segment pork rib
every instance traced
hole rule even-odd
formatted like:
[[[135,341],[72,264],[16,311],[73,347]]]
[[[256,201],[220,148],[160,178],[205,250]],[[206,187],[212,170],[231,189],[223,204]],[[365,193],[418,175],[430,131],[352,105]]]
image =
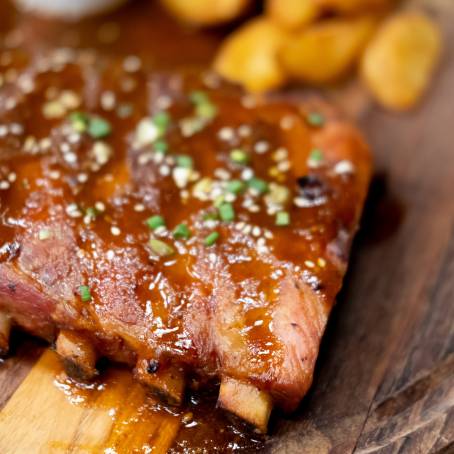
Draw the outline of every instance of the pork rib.
[[[203,381],[221,380],[220,404],[264,430],[273,404],[289,411],[294,410],[310,386],[320,342],[331,308],[342,283],[352,238],[356,230],[370,178],[370,153],[358,131],[321,103],[310,101],[300,104],[254,98],[208,74],[156,74],[129,61],[101,61],[92,53],[63,50],[32,58],[17,51],[1,59],[4,84],[0,90],[0,196],[1,200],[0,299],[0,349],[5,349],[11,325],[55,342],[70,372],[86,379],[96,374],[96,361],[102,356],[131,365],[139,379],[171,404],[180,404],[188,375]]]

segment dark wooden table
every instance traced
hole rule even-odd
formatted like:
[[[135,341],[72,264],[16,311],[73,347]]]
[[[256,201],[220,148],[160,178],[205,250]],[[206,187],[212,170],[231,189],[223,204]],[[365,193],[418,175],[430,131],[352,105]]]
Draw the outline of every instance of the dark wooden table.
[[[275,416],[267,449],[273,453],[454,453],[454,43],[454,0],[427,0],[412,3],[425,4],[439,21],[445,33],[445,52],[441,68],[432,89],[419,109],[407,114],[393,114],[376,107],[361,88],[355,87],[334,96],[358,118],[374,149],[376,170],[361,232],[356,241],[349,273],[342,293],[329,323],[322,347],[313,388],[294,417]],[[42,347],[29,341],[19,344],[17,355],[10,358],[0,368],[0,408],[9,398],[33,365]],[[164,23],[173,32],[185,39],[187,50],[184,54],[188,63],[205,61],[210,58],[220,39],[218,31],[199,34]],[[135,24],[120,47],[133,43],[135,39],[150,39],[150,54],[168,64],[181,51],[171,43],[154,43],[152,30],[143,21],[138,10]],[[49,24],[25,19],[22,28],[33,45],[60,37],[63,43],[75,38],[71,26],[63,32]],[[0,20],[0,27],[12,27],[4,15]],[[15,17],[15,26],[22,20]]]

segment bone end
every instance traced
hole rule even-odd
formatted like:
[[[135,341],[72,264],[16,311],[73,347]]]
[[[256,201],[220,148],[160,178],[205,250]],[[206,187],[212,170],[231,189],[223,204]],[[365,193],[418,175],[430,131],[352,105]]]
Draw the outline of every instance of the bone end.
[[[266,433],[268,422],[272,409],[273,405],[271,397],[268,393],[259,389],[253,385],[239,380],[228,377],[223,377],[221,382],[220,391],[218,399],[218,405],[222,408],[236,415],[257,428],[262,433]]]
[[[79,334],[69,331],[61,331],[57,337],[56,346],[56,351],[62,359],[65,369],[68,375],[74,378],[82,380],[92,380],[98,373],[96,369],[96,364],[97,356],[92,344]]]
[[[8,353],[9,349],[9,341],[11,329],[11,321],[10,317],[6,314],[0,312],[0,356],[4,356]]]
[[[149,389],[150,393],[156,397],[162,402],[166,403],[173,406],[180,406],[182,402],[185,388],[185,382],[184,371],[176,366],[171,366],[162,368],[158,361],[150,360],[139,360],[136,367],[135,372],[137,379]]]

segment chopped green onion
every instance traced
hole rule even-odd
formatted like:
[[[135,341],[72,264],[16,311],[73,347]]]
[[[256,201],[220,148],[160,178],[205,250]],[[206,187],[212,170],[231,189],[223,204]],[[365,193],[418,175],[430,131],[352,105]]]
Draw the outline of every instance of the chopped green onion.
[[[217,108],[211,101],[209,97],[205,92],[201,91],[193,91],[190,95],[191,102],[195,105],[197,118],[198,117],[205,119],[211,119],[215,117],[217,113]]]
[[[211,119],[215,117],[217,113],[217,108],[214,104],[210,103],[203,103],[196,106],[196,112],[197,116],[208,119]]]
[[[267,182],[261,179],[257,178],[254,177],[247,181],[249,188],[261,194],[268,192],[268,186]]]
[[[191,156],[187,155],[180,155],[176,157],[176,163],[177,167],[181,167],[191,169],[193,168],[193,160]]]
[[[46,240],[50,238],[51,236],[51,232],[48,228],[44,228],[39,231],[38,236],[39,240]]]
[[[213,204],[216,208],[219,208],[225,201],[225,195],[221,194],[214,199]]]
[[[109,135],[112,131],[111,126],[109,122],[100,117],[94,116],[89,119],[88,127],[87,131],[90,136],[95,139],[100,139],[105,137]]]
[[[290,216],[288,212],[283,211],[276,213],[276,218],[275,222],[277,226],[286,226],[290,225]]]
[[[99,213],[97,209],[94,207],[88,207],[85,211],[86,215],[91,218],[93,219],[97,217]]]
[[[162,257],[170,256],[174,254],[175,252],[173,248],[162,241],[153,238],[149,240],[149,244],[153,252],[158,255]]]
[[[249,156],[248,155],[244,150],[240,149],[235,149],[230,152],[230,159],[234,162],[238,164],[247,164],[249,160]]]
[[[322,127],[325,123],[325,117],[320,113],[316,112],[312,112],[308,114],[306,118],[307,122],[310,126],[317,127]]]
[[[170,121],[170,117],[168,113],[164,111],[155,114],[152,119],[153,122],[158,129],[160,134],[161,135],[165,134],[169,125]]]
[[[85,132],[88,126],[89,120],[88,116],[85,113],[81,112],[73,112],[69,117],[69,119],[71,123],[72,128],[77,132],[81,133]]]
[[[81,299],[83,302],[87,302],[91,301],[92,297],[90,292],[90,288],[89,287],[85,285],[81,285],[79,288],[79,292]]]
[[[229,181],[226,187],[227,192],[235,194],[239,194],[244,191],[245,185],[242,180],[232,180],[230,181]]]
[[[166,141],[162,140],[159,140],[154,143],[154,148],[156,152],[164,154],[167,153],[168,149],[168,144]]]
[[[229,222],[234,220],[235,216],[235,212],[233,207],[231,203],[224,203],[219,206],[218,211],[219,209],[219,215],[222,221],[224,221]]]
[[[157,228],[165,226],[165,221],[163,217],[159,215],[154,215],[147,219],[146,222],[147,226],[152,230],[156,230]]]
[[[216,212],[208,212],[203,215],[203,220],[206,221],[213,220],[217,220],[218,218],[218,216]]]
[[[323,161],[324,157],[323,153],[320,149],[316,148],[315,148],[310,152],[309,159],[309,160],[314,162],[319,163]]]
[[[193,91],[190,95],[190,99],[193,104],[200,104],[209,103],[210,101],[208,96],[205,92],[201,91]]]
[[[179,239],[189,239],[191,235],[191,233],[189,229],[186,224],[180,224],[178,225],[177,225],[173,232],[173,234],[174,238]]]
[[[205,237],[204,242],[205,246],[211,246],[215,244],[219,238],[219,233],[215,231],[213,232],[212,232],[207,236]]]

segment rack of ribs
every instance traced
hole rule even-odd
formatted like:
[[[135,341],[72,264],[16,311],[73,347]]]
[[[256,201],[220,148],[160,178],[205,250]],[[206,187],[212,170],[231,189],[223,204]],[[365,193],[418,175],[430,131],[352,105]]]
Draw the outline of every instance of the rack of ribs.
[[[311,385],[320,342],[329,314],[345,274],[350,245],[358,224],[369,182],[371,167],[369,149],[356,129],[320,101],[288,102],[279,99],[253,97],[207,73],[158,73],[145,69],[136,58],[104,60],[92,52],[61,49],[42,55],[29,56],[21,51],[4,51],[0,57],[0,236],[0,351],[7,352],[10,329],[19,328],[51,342],[71,375],[87,380],[96,375],[100,357],[130,365],[138,379],[162,400],[178,406],[184,398],[185,388],[196,381],[200,387],[220,384],[219,405],[265,432],[272,407],[294,411]]]

